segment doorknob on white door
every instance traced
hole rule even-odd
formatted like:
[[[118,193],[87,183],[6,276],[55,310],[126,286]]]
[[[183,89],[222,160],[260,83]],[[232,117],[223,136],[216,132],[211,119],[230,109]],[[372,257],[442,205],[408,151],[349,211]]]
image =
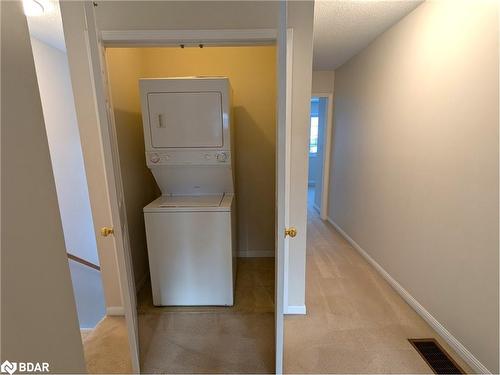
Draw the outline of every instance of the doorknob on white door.
[[[104,237],[110,236],[109,235],[114,233],[114,229],[109,227],[102,227],[100,231],[101,235]]]
[[[287,227],[289,228],[285,228],[285,237],[289,236],[289,237],[293,238],[297,235],[297,231],[295,227]]]

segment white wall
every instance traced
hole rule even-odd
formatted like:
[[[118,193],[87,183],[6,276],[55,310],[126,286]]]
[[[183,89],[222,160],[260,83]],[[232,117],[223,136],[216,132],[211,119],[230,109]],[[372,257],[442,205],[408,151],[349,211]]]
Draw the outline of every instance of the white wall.
[[[40,91],[48,141],[58,200],[67,251],[72,254],[98,265],[99,264],[87,185],[80,142],[80,138],[77,121],[66,53],[32,37],[31,41]]]
[[[64,241],[43,116],[27,25],[20,1],[0,2],[1,24],[1,215],[1,360],[48,362],[52,373],[86,373],[83,352]]]
[[[308,171],[308,182],[309,186],[315,190],[317,186],[318,182],[318,174],[318,170],[321,166],[320,162],[320,158],[318,158],[318,154],[315,155],[309,154]]]
[[[495,373],[499,371],[498,320],[499,307],[498,204],[498,119],[499,47],[497,2],[473,1],[427,1],[378,38],[368,47],[335,72],[335,139],[329,216],[338,225],[396,280],[487,368]]]

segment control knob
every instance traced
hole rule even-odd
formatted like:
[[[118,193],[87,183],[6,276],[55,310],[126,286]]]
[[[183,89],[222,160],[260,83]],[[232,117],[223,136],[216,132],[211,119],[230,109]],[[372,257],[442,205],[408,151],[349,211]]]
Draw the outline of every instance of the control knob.
[[[218,153],[216,156],[217,161],[221,162],[225,162],[227,159],[227,154],[224,152],[220,152],[222,153]]]
[[[160,156],[156,153],[150,155],[150,161],[153,163],[158,163],[160,160]]]

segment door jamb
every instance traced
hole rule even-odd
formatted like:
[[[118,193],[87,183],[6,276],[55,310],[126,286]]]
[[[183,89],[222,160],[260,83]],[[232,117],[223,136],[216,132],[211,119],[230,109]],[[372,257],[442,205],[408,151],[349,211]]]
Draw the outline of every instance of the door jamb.
[[[277,29],[220,29],[218,30],[121,30],[101,31],[101,37],[106,47],[130,47],[177,46],[180,44],[197,46],[201,43],[207,45],[222,45],[226,46],[235,45],[266,45],[275,44],[277,39]]]
[[[102,30],[100,33],[101,41],[104,47],[134,47],[169,46],[192,43],[210,45],[264,45],[277,43],[277,29],[254,29],[238,30],[222,29],[220,30],[150,30],[144,31],[138,30],[108,31]],[[99,120],[99,126],[101,133],[109,131],[110,124],[101,111],[97,111],[97,116]],[[282,321],[284,308],[289,303],[284,298],[276,303],[282,307],[276,306],[276,312]],[[291,77],[292,73],[290,68],[290,72],[287,76],[287,93],[286,103],[292,103],[287,99],[291,99]],[[291,127],[291,111],[287,111],[287,120],[284,124],[290,139]],[[97,64],[100,68],[104,69],[100,61],[93,56],[90,63]],[[110,142],[103,142],[104,153],[110,152]],[[283,262],[283,275],[288,274],[288,262]],[[126,250],[122,243],[121,249],[117,253],[118,258],[124,256],[119,254]],[[282,373],[282,361],[277,364],[277,372]],[[286,186],[290,186],[290,172],[287,173]],[[287,288],[288,279],[284,278],[282,289]],[[284,254],[275,254],[276,258],[285,260]],[[287,64],[292,61],[291,53],[287,53]],[[287,27],[287,40],[292,33],[292,29]],[[132,329],[133,322],[127,322],[128,330]],[[286,161],[290,159],[289,151],[290,145],[288,145],[288,154],[286,154]],[[112,165],[106,165],[106,170],[114,169]],[[119,279],[131,277],[133,275],[123,275]],[[95,88],[96,77],[92,76],[92,80]],[[284,126],[277,120],[277,128]],[[116,205],[112,204],[112,211],[117,210]],[[288,199],[285,199],[287,208],[289,206]],[[284,297],[284,290],[276,296],[282,295]],[[287,41],[287,49],[292,44]],[[277,65],[277,75],[281,66]],[[95,100],[103,101],[102,96]],[[93,39],[90,43],[97,43]],[[285,168],[291,168],[288,164]],[[119,213],[113,212],[113,216]],[[275,280],[277,287],[279,282]],[[112,197],[115,201],[117,197]]]
[[[290,104],[286,109],[285,119],[286,123],[286,134],[289,136],[286,138],[285,153],[285,197],[290,197],[291,181],[291,141],[292,119],[292,108]],[[286,54],[286,103],[292,103],[293,71],[293,29],[288,28],[286,38],[287,47]],[[288,300],[289,290],[288,286],[289,272],[289,240],[285,240],[283,257],[284,261],[283,277],[284,281],[283,292],[283,298],[284,302],[283,307],[283,314],[290,314]],[[284,203],[284,222],[285,227],[290,226],[290,201],[288,198]]]
[[[114,234],[112,238],[114,245],[117,264],[118,277],[121,294],[123,312],[127,329],[132,369],[134,373],[140,373],[139,349],[137,343],[138,332],[137,319],[133,319],[136,307],[135,284],[134,275],[129,273],[127,268],[133,266],[128,263],[132,257],[128,235],[124,239],[123,230],[125,225],[128,232],[128,224],[124,213],[123,188],[120,169],[115,170],[113,148],[117,141],[114,126],[114,120],[110,120],[109,116],[114,116],[108,96],[107,83],[108,72],[102,62],[101,47],[92,3],[85,3],[84,8],[86,27],[85,33],[87,52],[89,63],[90,77],[92,82],[96,115],[101,139],[101,150],[103,157],[109,203],[109,209],[113,226]]]
[[[320,210],[320,217],[323,221],[328,219],[328,203],[329,197],[330,175],[330,163],[333,144],[333,93],[312,93],[311,97],[327,98],[328,102],[327,116],[323,142],[323,169],[321,185],[322,183]]]

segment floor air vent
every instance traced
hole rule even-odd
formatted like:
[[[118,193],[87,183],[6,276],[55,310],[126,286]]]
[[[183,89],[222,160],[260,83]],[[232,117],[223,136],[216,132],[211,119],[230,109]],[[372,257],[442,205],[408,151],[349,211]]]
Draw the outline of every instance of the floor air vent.
[[[435,339],[409,339],[409,341],[436,374],[464,374],[464,371],[458,365],[444,350]]]

